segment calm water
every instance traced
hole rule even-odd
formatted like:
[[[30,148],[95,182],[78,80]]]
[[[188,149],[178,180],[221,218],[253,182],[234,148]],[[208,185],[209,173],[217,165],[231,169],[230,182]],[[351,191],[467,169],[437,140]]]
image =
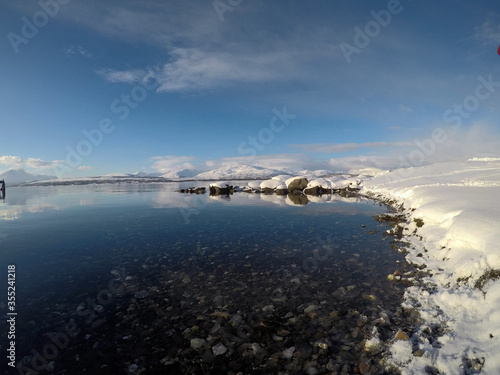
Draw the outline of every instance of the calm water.
[[[180,185],[172,183],[9,188],[5,201],[0,201],[0,265],[7,279],[7,264],[16,266],[16,363],[25,356],[25,368],[37,367],[50,373],[156,374],[195,373],[203,374],[330,373],[334,371],[359,371],[358,366],[368,366],[376,374],[380,353],[367,353],[362,347],[376,326],[381,340],[390,338],[402,323],[396,311],[402,297],[403,287],[387,280],[387,275],[404,266],[403,257],[391,248],[391,238],[383,235],[388,226],[376,222],[372,217],[387,210],[373,202],[335,197],[311,198],[307,205],[295,205],[289,197],[239,193],[226,198],[176,193]],[[4,317],[7,311],[6,287],[1,290],[0,308]],[[7,348],[7,323],[2,319],[2,352]]]

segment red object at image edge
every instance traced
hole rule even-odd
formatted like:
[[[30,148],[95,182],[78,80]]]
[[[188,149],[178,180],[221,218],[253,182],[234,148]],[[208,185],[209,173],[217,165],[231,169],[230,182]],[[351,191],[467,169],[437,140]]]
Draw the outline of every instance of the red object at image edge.
[[[497,51],[497,52],[500,56],[500,44]]]

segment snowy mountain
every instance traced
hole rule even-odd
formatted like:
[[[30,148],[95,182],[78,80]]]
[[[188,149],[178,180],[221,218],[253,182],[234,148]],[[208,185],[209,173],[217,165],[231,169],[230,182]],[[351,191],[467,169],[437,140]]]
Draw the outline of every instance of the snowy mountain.
[[[160,174],[160,178],[161,177],[169,179],[186,178],[190,178],[195,176],[199,174],[199,171],[191,169],[184,169],[180,170],[174,170],[166,172],[167,173]]]
[[[301,170],[295,173],[292,174],[297,175],[301,175],[313,177],[320,177],[329,176],[338,174],[329,170],[323,170],[325,169],[317,170],[310,170],[304,169],[306,170]]]
[[[54,179],[58,178],[56,176],[44,175],[39,174],[35,175],[27,172],[22,169],[13,170],[15,169],[11,169],[6,172],[0,174],[0,178],[5,180],[6,185],[14,185],[29,181],[37,181]]]
[[[130,175],[130,176],[135,177],[142,177],[146,178],[150,177],[155,178],[159,177],[163,174],[161,173],[150,173],[142,171],[138,171]]]
[[[245,165],[241,165],[236,167],[220,168],[201,173],[195,176],[196,179],[203,180],[237,179],[268,179],[278,175],[288,174],[281,170],[264,168],[262,167],[249,166]]]
[[[215,180],[262,180],[269,179],[275,176],[284,175],[306,175],[310,178],[314,178],[331,173],[330,171],[320,170],[311,171],[307,170],[300,171],[301,173],[255,166],[242,165],[234,167],[224,167],[203,172],[190,169],[173,170],[163,173],[150,173],[141,171],[133,173],[113,173],[101,176],[87,177],[79,177],[58,179],[54,176],[32,175],[22,170],[6,172],[4,175],[0,175],[0,179],[5,178],[6,182],[11,185],[30,181],[55,180],[50,182],[30,183],[30,185],[50,184],[59,185],[94,183],[112,183],[135,182],[153,182],[159,180]],[[14,176],[14,172],[19,176]]]

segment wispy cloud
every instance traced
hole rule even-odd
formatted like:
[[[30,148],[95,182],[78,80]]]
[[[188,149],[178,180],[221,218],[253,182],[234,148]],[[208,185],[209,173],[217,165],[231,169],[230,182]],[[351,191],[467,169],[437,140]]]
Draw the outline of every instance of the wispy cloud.
[[[234,54],[229,52],[213,51],[206,51],[196,48],[176,48],[171,51],[171,61],[161,66],[148,69],[139,69],[121,70],[105,68],[95,71],[103,80],[112,83],[124,83],[135,84],[140,82],[147,76],[159,83],[158,92],[187,92],[208,90],[242,84],[283,81],[290,78],[285,68],[290,65],[291,56],[284,52],[273,52],[258,54]]]
[[[414,145],[410,142],[369,142],[365,143],[349,143],[333,144],[329,143],[307,144],[295,144],[289,145],[294,148],[298,148],[308,152],[317,153],[337,153],[353,151],[361,149],[384,148],[406,147]]]
[[[81,46],[74,46],[72,45],[67,48],[65,52],[66,56],[70,57],[79,55],[88,58],[92,58],[93,56],[91,53]]]
[[[101,78],[107,82],[114,83],[123,83],[134,84],[139,82],[146,76],[147,72],[141,69],[128,70],[124,70],[106,69],[103,68],[96,71],[96,72]]]
[[[476,28],[475,39],[481,42],[490,44],[492,41],[496,46],[500,40],[500,14],[496,14],[491,12],[488,17],[480,26]]]
[[[198,49],[179,49],[172,51],[172,61],[164,65],[157,75],[157,79],[160,83],[159,91],[186,91],[208,89],[242,83],[277,81],[283,78],[279,71],[284,65],[286,58],[285,54],[276,52],[259,54],[237,55],[226,52],[211,52]]]
[[[151,168],[160,172],[167,172],[176,170],[187,169],[194,169],[195,167],[191,162],[195,160],[195,156],[183,156],[168,155],[164,156],[160,156],[152,157],[149,161],[153,161]]]
[[[46,160],[31,158],[29,158],[24,161],[24,165],[30,168],[43,170],[52,169],[65,163],[63,160],[45,161]]]

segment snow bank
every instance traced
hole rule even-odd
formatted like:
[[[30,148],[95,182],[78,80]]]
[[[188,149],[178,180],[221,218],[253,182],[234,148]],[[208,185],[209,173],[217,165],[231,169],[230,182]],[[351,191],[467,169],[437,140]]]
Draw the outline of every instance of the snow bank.
[[[412,356],[410,364],[405,364],[403,374],[425,374],[427,366],[435,367],[444,374],[458,374],[467,373],[500,374],[500,280],[500,187],[500,160],[491,159],[478,161],[444,163],[398,170],[377,175],[373,179],[364,181],[364,193],[370,193],[403,203],[411,220],[410,232],[414,231],[424,239],[419,240],[417,236],[409,237],[411,243],[408,261],[427,265],[430,275],[421,286],[410,287],[405,294],[405,304],[412,307],[420,306],[419,310],[427,325],[437,324],[446,327],[450,332],[439,338],[441,348],[432,345],[425,338],[421,328],[413,337],[415,344],[425,353],[422,357]],[[393,353],[401,353],[404,348],[394,346]],[[423,220],[423,226],[418,226],[414,218]]]

